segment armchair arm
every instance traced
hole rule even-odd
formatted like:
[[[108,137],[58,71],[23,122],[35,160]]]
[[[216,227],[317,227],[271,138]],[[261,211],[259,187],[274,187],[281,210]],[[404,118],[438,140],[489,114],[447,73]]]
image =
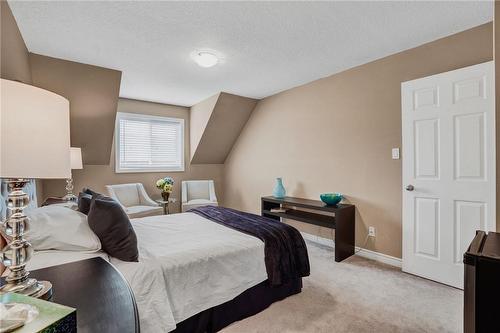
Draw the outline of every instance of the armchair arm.
[[[107,191],[110,198],[111,198],[120,204],[121,207],[126,211],[127,211],[127,207],[126,207],[121,203],[116,194],[114,190],[112,185],[106,185],[105,187]]]
[[[182,203],[186,203],[188,201],[187,198],[187,185],[185,181],[182,181],[181,186]]]
[[[108,193],[109,197],[113,199],[118,202],[119,202],[119,201],[113,188],[111,185],[106,185],[105,187]]]
[[[209,183],[209,200],[213,202],[217,202],[217,199],[215,191],[214,181],[212,180],[210,180]]]
[[[138,190],[140,198],[140,202],[145,205],[148,206],[159,206],[159,204],[155,201],[150,198],[144,188],[143,184],[139,183],[138,184]]]

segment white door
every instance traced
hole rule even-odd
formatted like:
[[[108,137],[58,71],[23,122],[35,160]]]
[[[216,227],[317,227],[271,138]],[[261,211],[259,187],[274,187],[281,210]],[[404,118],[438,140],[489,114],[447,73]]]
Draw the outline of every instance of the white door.
[[[403,186],[403,271],[463,289],[463,254],[478,229],[490,231],[496,231],[495,190],[495,127],[494,66],[493,61],[402,83]]]

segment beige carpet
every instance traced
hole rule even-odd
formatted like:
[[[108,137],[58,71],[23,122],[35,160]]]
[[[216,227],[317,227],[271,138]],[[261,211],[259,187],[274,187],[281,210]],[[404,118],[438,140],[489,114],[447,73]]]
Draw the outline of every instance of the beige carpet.
[[[263,312],[227,327],[222,332],[226,333],[319,332],[378,332],[382,333],[399,332],[462,332],[462,291],[407,274],[393,267],[355,256],[340,263],[334,262],[332,248],[308,240],[307,244],[311,263],[311,275],[304,279],[304,287],[301,293],[274,304]]]

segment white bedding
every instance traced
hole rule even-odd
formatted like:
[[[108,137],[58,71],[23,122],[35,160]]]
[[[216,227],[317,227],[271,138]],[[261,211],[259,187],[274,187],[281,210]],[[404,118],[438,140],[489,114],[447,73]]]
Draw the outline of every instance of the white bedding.
[[[192,213],[184,213],[162,216],[154,216],[131,220],[138,239],[139,263],[124,262],[110,257],[110,262],[117,267],[129,283],[134,293],[138,307],[142,332],[167,332],[175,329],[176,324],[202,311],[230,300],[246,290],[267,279],[264,257],[264,243],[258,239],[223,226]],[[42,256],[36,255],[31,263],[31,267],[41,267],[38,262]],[[83,254],[88,257],[103,253]],[[51,259],[60,264],[61,260]]]

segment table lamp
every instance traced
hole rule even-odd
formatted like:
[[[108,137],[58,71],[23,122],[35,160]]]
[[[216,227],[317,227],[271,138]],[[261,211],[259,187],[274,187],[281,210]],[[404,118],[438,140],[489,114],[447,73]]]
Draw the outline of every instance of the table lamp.
[[[83,169],[82,156],[81,152],[81,148],[75,147],[71,147],[70,150],[70,157],[71,169],[74,170],[79,169]],[[71,178],[67,178],[66,181],[66,190],[67,194],[63,197],[63,200],[76,202],[78,200],[77,196],[73,194],[73,190],[74,188],[73,183],[73,179]]]
[[[9,193],[7,200],[7,218],[0,225],[0,232],[7,241],[7,245],[1,250],[1,261],[10,271],[5,280],[5,284],[0,287],[0,293],[14,292],[35,297],[49,298],[51,293],[51,284],[47,281],[38,281],[33,278],[29,278],[29,272],[24,268],[34,252],[30,243],[25,240],[23,236],[29,231],[30,221],[23,211],[29,203],[29,197],[24,193],[23,188],[29,180],[34,178],[46,179],[67,178],[71,177],[70,162],[70,144],[69,101],[56,94],[36,87],[13,81],[2,79],[0,80],[0,178],[5,178]]]

